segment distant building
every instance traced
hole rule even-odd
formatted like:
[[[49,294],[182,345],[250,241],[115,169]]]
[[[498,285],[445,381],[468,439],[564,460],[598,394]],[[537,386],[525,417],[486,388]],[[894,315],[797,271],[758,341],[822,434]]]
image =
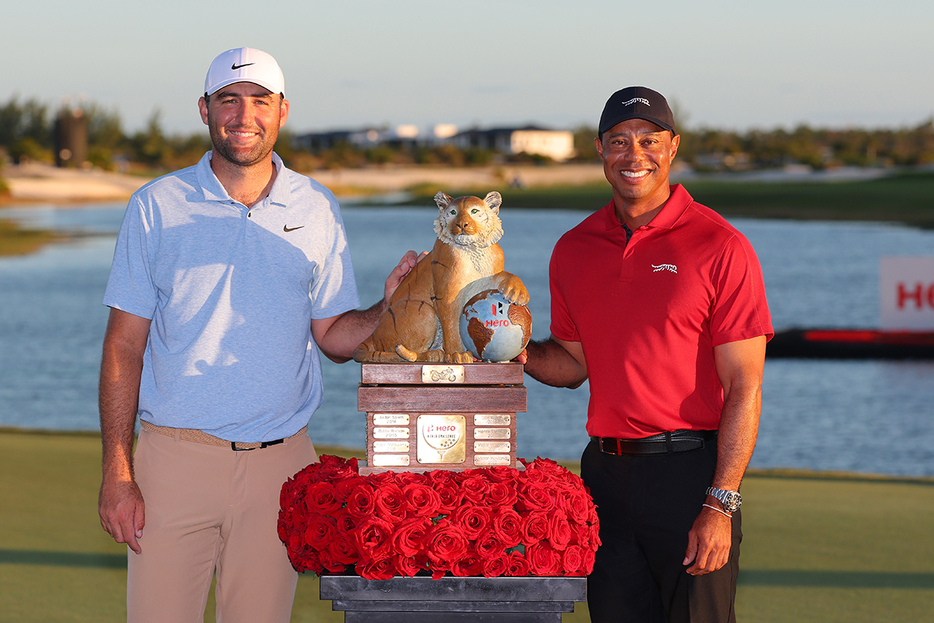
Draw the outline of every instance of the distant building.
[[[457,127],[450,124],[440,124],[423,133],[415,125],[400,125],[390,129],[369,127],[353,130],[339,130],[304,134],[294,137],[294,144],[296,148],[314,151],[323,151],[341,144],[348,144],[354,147],[363,149],[384,145],[400,146],[409,145],[435,145],[448,142],[451,137],[457,134]]]
[[[305,134],[295,136],[293,140],[294,147],[312,151],[324,151],[341,144],[347,144],[359,148],[368,148],[383,144],[385,129],[364,128],[356,130],[340,130]]]
[[[527,126],[519,128],[499,128],[484,130],[474,129],[457,134],[453,139],[453,143],[462,149],[473,148],[487,149],[509,155],[516,155],[522,153],[546,156],[556,161],[566,161],[575,155],[573,132],[552,130],[534,126]]]
[[[474,129],[458,133],[456,125],[440,124],[423,133],[414,125],[401,125],[394,128],[366,128],[355,130],[342,130],[298,135],[293,139],[296,148],[322,152],[339,144],[346,144],[362,149],[384,145],[396,146],[419,145],[436,145],[450,143],[462,149],[477,148],[486,149],[508,155],[526,154],[546,156],[556,161],[565,161],[574,156],[574,137],[571,131],[558,131],[532,126],[483,130]]]

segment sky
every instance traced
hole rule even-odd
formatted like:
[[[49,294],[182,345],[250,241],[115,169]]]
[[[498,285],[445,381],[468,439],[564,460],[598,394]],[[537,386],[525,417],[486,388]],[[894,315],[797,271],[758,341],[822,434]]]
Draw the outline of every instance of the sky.
[[[286,127],[294,133],[410,124],[425,130],[437,124],[485,128],[534,124],[555,129],[595,126],[606,99],[619,88],[639,84],[659,90],[670,100],[680,127],[736,130],[817,127],[901,128],[918,126],[934,117],[934,4],[928,0],[836,0],[627,2],[602,0],[400,0],[264,1],[161,0],[157,2],[33,0],[3,11],[0,27],[0,103],[37,99],[55,111],[65,104],[92,103],[118,115],[125,133],[142,130],[155,114],[166,133],[187,135],[205,130],[196,108],[207,69],[215,55],[233,47],[257,47],[275,56],[284,72],[291,113]]]

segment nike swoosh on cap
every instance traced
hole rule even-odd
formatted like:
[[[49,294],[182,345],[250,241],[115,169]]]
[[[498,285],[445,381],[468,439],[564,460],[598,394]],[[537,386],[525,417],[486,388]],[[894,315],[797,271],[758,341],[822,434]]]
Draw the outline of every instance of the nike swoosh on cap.
[[[291,232],[304,227],[304,225],[291,228],[290,228],[286,225],[284,225],[283,230],[285,232]]]
[[[231,70],[237,70],[244,67],[256,64],[254,63],[247,63],[239,65],[238,65],[234,63],[231,67]]]

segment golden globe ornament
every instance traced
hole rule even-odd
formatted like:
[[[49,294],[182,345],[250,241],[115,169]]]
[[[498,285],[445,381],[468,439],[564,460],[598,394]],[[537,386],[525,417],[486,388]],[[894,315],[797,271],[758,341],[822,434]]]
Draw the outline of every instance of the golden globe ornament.
[[[532,323],[531,314],[527,306],[511,303],[499,290],[485,290],[473,296],[464,306],[459,321],[459,330],[462,342],[469,352],[479,360],[489,362],[507,362],[519,355],[526,346],[530,338]]]

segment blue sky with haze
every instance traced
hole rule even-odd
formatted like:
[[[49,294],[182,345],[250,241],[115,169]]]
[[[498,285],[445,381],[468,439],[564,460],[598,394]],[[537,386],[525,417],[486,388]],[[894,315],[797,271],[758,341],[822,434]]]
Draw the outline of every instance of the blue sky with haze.
[[[6,61],[0,74],[0,103],[36,98],[55,109],[63,102],[90,101],[119,114],[125,132],[137,131],[158,109],[164,130],[188,134],[203,129],[196,107],[208,66],[215,55],[234,46],[258,47],[274,55],[284,70],[291,111],[288,127],[294,132],[412,123],[423,129],[441,123],[486,127],[534,123],[560,129],[596,123],[606,98],[618,88],[637,83],[657,89],[673,101],[682,126],[733,129],[793,127],[804,122],[814,127],[913,127],[934,117],[934,4],[928,0],[889,1],[786,0],[782,3],[669,1],[644,3],[597,0],[475,0],[471,3],[434,0],[295,2],[164,0],[146,3],[105,0],[21,2],[4,14],[0,51]]]

